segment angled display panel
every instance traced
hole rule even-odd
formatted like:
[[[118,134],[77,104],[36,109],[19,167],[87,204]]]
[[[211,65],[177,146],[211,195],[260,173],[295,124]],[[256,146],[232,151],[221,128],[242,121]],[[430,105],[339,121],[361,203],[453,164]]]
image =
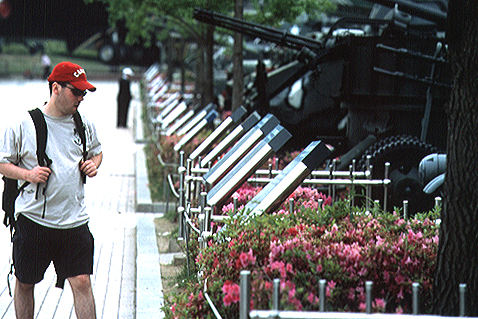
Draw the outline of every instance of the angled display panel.
[[[212,109],[216,109],[216,105],[212,103],[207,104],[204,108],[197,112],[196,116],[194,116],[192,120],[191,120],[183,127],[176,133],[179,135],[183,135],[185,134],[200,122]]]
[[[158,76],[151,80],[151,81],[148,86],[149,88],[149,96],[152,97],[156,95],[159,89],[160,91],[161,87],[163,87],[165,83],[164,82],[161,76]]]
[[[154,104],[160,108],[164,107],[161,103],[157,101],[164,96],[165,96],[167,91],[168,91],[168,85],[166,84],[161,84],[161,86],[157,87],[157,90],[155,90],[153,96],[152,94],[151,100]]]
[[[159,121],[162,121],[177,105],[181,102],[180,99],[175,99],[169,104],[165,106],[165,107],[159,115],[158,118]]]
[[[159,65],[158,63],[153,63],[144,73],[144,77],[146,81],[147,82],[149,83],[150,82],[158,75],[160,70]]]
[[[201,160],[200,167],[207,167],[208,163],[216,160],[218,156],[222,154],[228,150],[231,146],[256,124],[260,121],[261,117],[257,112],[254,112],[250,115],[239,125],[230,133],[215,147]]]
[[[238,162],[239,162],[244,155],[256,145],[258,141],[269,134],[279,123],[278,119],[271,114],[267,114],[264,118],[245,134],[203,177],[206,182],[211,185],[215,184],[220,179]]]
[[[247,111],[243,106],[241,106],[237,109],[220,124],[189,156],[190,159],[195,160],[199,156],[203,155],[212,145],[218,138],[230,128],[240,122],[245,115],[246,115]]]
[[[331,152],[327,146],[322,141],[314,141],[307,146],[289,165],[257,194],[245,207],[245,212],[249,215],[258,215],[264,213],[269,213],[273,211],[301,184],[303,180],[327,158]]]
[[[169,136],[173,134],[193,117],[195,113],[195,109],[191,109],[173,124],[166,130],[165,135]]]
[[[187,110],[187,106],[186,102],[183,101],[177,105],[165,118],[161,120],[161,127],[163,130],[167,128],[169,126],[178,118]]]
[[[274,153],[278,151],[292,136],[287,130],[280,125],[277,125],[264,139],[257,143],[255,147],[235,165],[233,169],[228,172],[210,191],[207,195],[207,205],[214,206],[224,201],[246,181],[255,171],[259,167]]]
[[[198,134],[208,123],[212,123],[214,120],[218,115],[217,110],[213,109],[195,126],[189,131],[187,133],[174,147],[174,151],[178,151],[186,144]]]
[[[176,92],[172,94],[171,94],[162,102],[157,106],[161,109],[162,109],[171,103],[175,100],[179,99],[180,97],[180,93]]]

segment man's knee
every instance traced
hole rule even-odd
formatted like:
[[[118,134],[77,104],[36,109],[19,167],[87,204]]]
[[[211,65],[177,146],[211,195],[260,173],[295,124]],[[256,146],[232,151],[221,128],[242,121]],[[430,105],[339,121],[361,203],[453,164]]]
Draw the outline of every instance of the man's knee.
[[[90,275],[80,275],[73,277],[68,278],[68,280],[73,290],[84,292],[92,291],[91,290],[91,282]]]
[[[17,278],[15,286],[18,291],[23,292],[25,293],[30,292],[33,290],[35,285],[33,284],[27,284],[20,282]]]

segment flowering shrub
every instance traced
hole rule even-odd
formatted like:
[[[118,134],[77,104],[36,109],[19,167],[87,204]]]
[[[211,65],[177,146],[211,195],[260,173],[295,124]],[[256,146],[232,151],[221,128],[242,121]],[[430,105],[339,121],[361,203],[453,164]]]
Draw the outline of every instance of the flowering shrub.
[[[240,270],[251,271],[251,309],[272,309],[272,283],[275,278],[280,279],[281,294],[280,309],[314,311],[319,310],[318,283],[320,279],[327,279],[326,299],[328,311],[347,311],[360,312],[365,310],[365,281],[373,281],[373,311],[398,313],[411,311],[411,291],[413,282],[419,282],[423,301],[422,311],[426,309],[431,290],[438,242],[438,228],[434,222],[437,212],[417,216],[406,222],[397,214],[387,214],[376,211],[369,213],[356,208],[350,208],[348,202],[341,201],[330,206],[330,200],[311,189],[298,188],[291,196],[300,204],[293,213],[283,207],[274,214],[259,216],[245,220],[246,212],[242,211],[226,222],[226,227],[221,228],[209,241],[207,247],[200,250],[196,248],[190,251],[195,255],[196,266],[201,275],[201,281],[187,286],[183,294],[168,296],[167,318],[215,318],[209,306],[200,297],[205,289],[223,318],[238,318]],[[316,210],[319,196],[329,203],[322,209]],[[190,305],[191,299],[198,302]]]

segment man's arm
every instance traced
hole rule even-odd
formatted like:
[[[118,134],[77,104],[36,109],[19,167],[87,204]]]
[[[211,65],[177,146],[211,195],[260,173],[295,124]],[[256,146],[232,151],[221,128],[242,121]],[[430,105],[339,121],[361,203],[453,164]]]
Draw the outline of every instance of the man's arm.
[[[36,166],[31,170],[25,169],[17,166],[11,163],[0,163],[0,174],[1,174],[9,178],[28,181],[28,182],[36,184],[39,183],[45,183],[48,179],[48,178],[51,173],[51,169],[47,167]]]
[[[90,177],[93,177],[97,175],[97,170],[101,164],[103,156],[102,152],[101,154],[96,155],[84,162],[80,162],[80,170]]]

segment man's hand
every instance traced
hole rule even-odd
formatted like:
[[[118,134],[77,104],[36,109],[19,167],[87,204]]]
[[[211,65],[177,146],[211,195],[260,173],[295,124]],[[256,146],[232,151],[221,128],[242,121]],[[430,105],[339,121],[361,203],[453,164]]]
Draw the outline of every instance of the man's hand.
[[[52,171],[47,167],[37,166],[28,172],[26,180],[30,182],[35,184],[42,183],[46,183]]]
[[[92,159],[88,159],[87,161],[81,161],[80,164],[80,171],[81,171],[87,175],[89,177],[93,177],[97,175],[98,169],[97,171],[98,168],[96,164]]]

